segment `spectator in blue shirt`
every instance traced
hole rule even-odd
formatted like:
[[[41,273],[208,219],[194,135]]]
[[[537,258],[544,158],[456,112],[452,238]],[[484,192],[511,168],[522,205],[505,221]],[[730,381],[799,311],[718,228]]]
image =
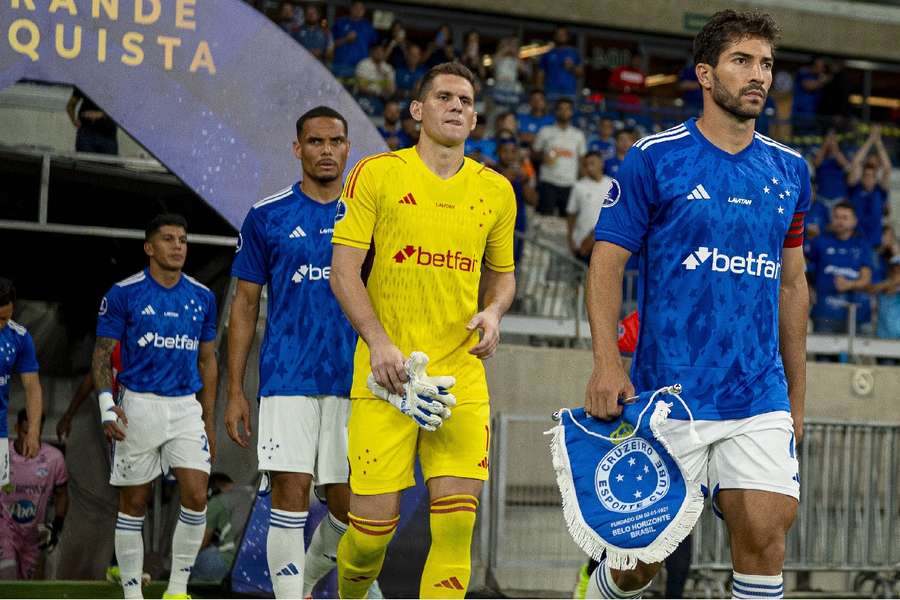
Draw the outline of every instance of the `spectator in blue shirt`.
[[[811,203],[804,219],[804,250],[807,254],[811,247],[812,241],[821,234],[828,230],[830,223],[830,209],[821,202],[818,195],[817,181],[815,179],[811,184]]]
[[[539,89],[535,89],[530,92],[529,97],[529,113],[519,114],[519,132],[521,141],[529,146],[533,143],[538,131],[544,126],[551,125],[555,122],[554,116],[548,113],[546,97],[543,91]]]
[[[332,66],[332,71],[337,78],[350,78],[354,76],[357,64],[368,57],[370,47],[377,41],[377,35],[371,23],[365,19],[366,9],[364,3],[357,0],[351,4],[350,16],[337,19],[333,27],[333,32],[335,50]]]
[[[820,102],[822,89],[829,81],[826,64],[823,58],[817,57],[810,66],[800,68],[797,72],[795,77],[793,97],[792,116],[793,129],[795,134],[807,134],[816,132],[816,115]]]
[[[888,194],[892,165],[881,138],[881,127],[876,125],[872,130],[867,140],[855,155],[851,165],[847,183],[849,188],[849,198],[855,209],[859,220],[859,232],[874,247],[880,246],[882,239],[882,220],[888,211]],[[868,156],[873,146],[876,152],[876,156]],[[879,167],[881,171],[880,177],[878,173]]]
[[[576,49],[569,44],[569,33],[567,27],[558,27],[555,33],[554,39],[555,47],[542,56],[539,63],[538,82],[539,87],[543,87],[546,96],[552,101],[565,97],[575,99],[578,91],[577,86],[578,78],[583,75],[582,58]]]
[[[588,152],[595,152],[601,155],[604,161],[615,156],[616,152],[615,135],[615,124],[611,117],[602,117],[599,123],[597,136],[590,140],[588,146]]]
[[[823,143],[816,152],[813,159],[819,201],[825,204],[829,208],[839,201],[846,198],[848,193],[847,180],[847,173],[850,169],[850,162],[840,148],[835,132],[832,128],[826,136]]]
[[[424,75],[426,70],[422,62],[422,50],[418,45],[410,44],[406,49],[404,63],[395,70],[396,85],[397,95],[406,98],[412,98],[415,93],[416,87]]]
[[[324,25],[317,5],[308,5],[305,11],[304,25],[300,30],[295,37],[303,47],[321,61],[326,62],[332,59],[334,51],[334,42],[331,34]]]
[[[615,136],[615,154],[604,162],[604,173],[609,176],[615,178],[627,152],[635,142],[635,135],[634,130],[627,128],[623,128],[618,131]]]
[[[692,61],[690,61],[681,71],[679,75],[679,89],[681,93],[681,97],[684,103],[683,108],[687,116],[697,116],[702,106],[702,91],[696,73],[696,68]]]
[[[534,178],[528,176],[522,167],[522,155],[514,138],[508,138],[498,143],[497,150],[498,158],[496,169],[510,181],[516,197],[517,208],[515,226],[515,231],[524,234],[527,230],[527,212],[526,205],[537,206],[538,198]],[[514,242],[514,259],[517,263],[521,256],[523,245],[521,238],[517,237]]]
[[[397,101],[391,100],[385,103],[383,111],[384,124],[377,129],[384,139],[391,151],[404,148],[412,147],[412,141],[403,129],[401,121],[401,109],[400,105]]]
[[[446,62],[452,62],[457,60],[457,53],[453,45],[453,34],[450,26],[445,24],[439,27],[432,42],[430,42],[426,50],[424,60],[426,68],[430,68],[439,64]]]
[[[824,233],[813,240],[808,257],[809,261],[808,271],[814,275],[814,302],[812,313],[815,331],[821,333],[847,333],[848,303],[857,303],[857,324],[860,330],[865,331],[871,319],[871,308],[867,289],[871,282],[873,259],[872,247],[865,239],[856,234],[857,219],[852,203],[840,202],[832,209],[831,231]]]
[[[284,31],[296,40],[299,41],[297,37],[304,23],[304,17],[297,9],[294,3],[287,0],[283,0],[280,4],[277,10],[275,18],[276,24]]]
[[[465,143],[465,152],[466,156],[484,164],[493,165],[497,160],[496,152],[497,145],[495,140],[486,136],[487,124],[486,117],[480,114],[476,118],[476,125],[467,139]]]
[[[876,334],[878,338],[893,339],[900,339],[900,249],[888,261],[886,276],[883,281],[870,287],[869,291],[878,295],[878,313]],[[880,364],[888,363],[897,364],[896,360],[879,360]]]

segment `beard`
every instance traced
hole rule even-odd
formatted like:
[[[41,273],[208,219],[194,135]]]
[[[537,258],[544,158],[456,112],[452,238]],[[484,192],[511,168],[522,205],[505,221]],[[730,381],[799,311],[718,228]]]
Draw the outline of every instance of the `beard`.
[[[758,118],[764,108],[767,95],[766,91],[762,86],[752,85],[742,88],[737,95],[732,95],[717,77],[713,73],[713,82],[712,97],[714,101],[719,107],[733,116],[740,121],[744,121]],[[742,103],[742,96],[749,91],[758,91],[763,94],[762,103],[759,108],[753,107],[745,107]]]

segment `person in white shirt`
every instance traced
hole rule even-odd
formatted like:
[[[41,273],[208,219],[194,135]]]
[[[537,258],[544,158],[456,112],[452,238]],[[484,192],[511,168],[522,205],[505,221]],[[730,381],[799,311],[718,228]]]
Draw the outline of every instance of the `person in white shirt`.
[[[384,46],[376,45],[370,49],[370,57],[362,60],[356,67],[355,73],[358,92],[363,95],[372,96],[385,100],[393,96],[395,89],[395,72],[392,66],[386,62]]]
[[[569,247],[574,256],[586,263],[589,263],[594,243],[594,231],[603,204],[613,184],[612,179],[604,174],[604,163],[600,152],[588,152],[583,159],[583,170],[585,174],[572,188],[567,204],[567,226]]]
[[[573,113],[573,104],[571,100],[564,99],[557,101],[555,113],[556,122],[539,130],[533,146],[536,162],[540,163],[538,212],[542,214],[565,214],[570,192],[578,177],[579,162],[586,152],[586,140],[583,133],[571,124]]]

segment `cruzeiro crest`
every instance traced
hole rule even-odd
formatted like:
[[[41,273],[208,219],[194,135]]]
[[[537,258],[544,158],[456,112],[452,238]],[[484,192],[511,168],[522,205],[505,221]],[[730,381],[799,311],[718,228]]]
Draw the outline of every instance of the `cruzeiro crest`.
[[[619,513],[629,513],[642,510],[654,504],[665,496],[670,487],[670,477],[666,466],[661,457],[646,440],[639,438],[632,438],[615,446],[600,460],[595,472],[595,488],[598,498],[606,509]]]

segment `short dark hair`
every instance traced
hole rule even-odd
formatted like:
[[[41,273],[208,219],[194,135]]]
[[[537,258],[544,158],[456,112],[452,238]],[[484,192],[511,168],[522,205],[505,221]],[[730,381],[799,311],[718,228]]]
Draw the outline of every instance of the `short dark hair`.
[[[716,12],[707,22],[694,39],[693,46],[693,54],[694,64],[704,63],[715,67],[721,54],[727,45],[749,38],[761,38],[769,43],[774,51],[780,35],[780,29],[772,16],[766,13],[753,10],[740,12],[729,9]]]
[[[15,302],[17,298],[16,290],[11,280],[1,277],[0,278],[0,307]]]
[[[529,91],[529,97],[536,95],[546,96],[545,92],[541,89],[537,88],[535,88]]]
[[[833,206],[832,211],[840,208],[850,210],[855,216],[856,212],[855,208],[853,204],[847,201],[840,201]]]
[[[476,80],[474,75],[470,69],[458,62],[445,62],[434,66],[425,73],[418,85],[415,97],[418,101],[423,102],[432,85],[434,80],[440,75],[451,75],[461,77],[467,80],[471,85],[474,91],[476,84]]]
[[[622,134],[626,134],[632,137],[633,139],[635,136],[635,130],[632,128],[625,127],[615,132],[614,137],[617,138]]]
[[[297,139],[300,140],[305,122],[311,119],[322,117],[336,119],[342,123],[345,135],[348,135],[348,125],[346,119],[337,111],[324,105],[320,105],[309,110],[300,116],[296,123],[296,131]]]
[[[574,102],[571,98],[565,97],[558,99],[555,104],[554,109],[559,108],[561,105],[566,104],[571,105],[574,109]]]
[[[593,150],[586,153],[583,158],[585,160],[591,157],[595,157],[601,160],[602,162],[603,158],[603,155],[599,152],[595,150]]]
[[[188,225],[187,221],[182,215],[174,213],[165,213],[156,216],[148,223],[145,229],[145,241],[149,241],[152,236],[164,226],[175,226],[183,228],[187,233],[188,229]]]

